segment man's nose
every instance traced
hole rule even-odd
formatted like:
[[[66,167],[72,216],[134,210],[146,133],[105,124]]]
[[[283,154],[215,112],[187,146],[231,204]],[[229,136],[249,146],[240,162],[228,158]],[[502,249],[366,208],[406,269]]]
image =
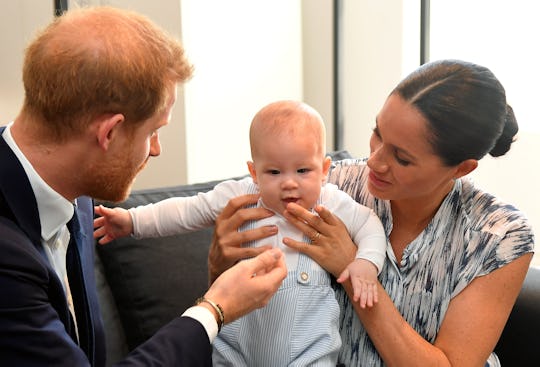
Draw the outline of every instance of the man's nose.
[[[159,156],[161,153],[161,145],[159,137],[160,136],[156,133],[151,139],[150,144],[150,150],[149,155],[155,157]]]

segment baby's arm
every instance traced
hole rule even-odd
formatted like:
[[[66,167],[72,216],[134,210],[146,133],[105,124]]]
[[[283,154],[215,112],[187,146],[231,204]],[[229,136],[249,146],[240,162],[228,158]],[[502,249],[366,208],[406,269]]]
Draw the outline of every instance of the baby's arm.
[[[350,278],[353,288],[353,301],[358,302],[361,307],[369,307],[378,302],[378,296],[376,292],[377,276],[383,268],[386,256],[386,249],[387,245],[386,236],[382,223],[373,210],[358,203],[344,192],[337,190],[334,194],[340,199],[332,201],[336,210],[333,212],[345,223],[354,242],[358,247],[356,258],[353,262],[348,265],[338,278],[338,282],[342,282]]]
[[[161,237],[196,231],[213,225],[216,218],[221,212],[230,198],[236,197],[245,194],[247,190],[256,188],[250,179],[237,180],[228,180],[220,183],[211,190],[206,192],[200,192],[195,195],[184,197],[180,196],[167,198],[157,202],[130,208],[127,212],[131,220],[128,234],[132,234],[136,239],[144,238]]]
[[[366,306],[371,307],[378,302],[378,297],[376,283],[377,285],[377,275],[378,271],[376,266],[371,261],[361,258],[357,258],[347,266],[338,279],[339,283],[349,278],[354,289],[353,302],[359,302],[360,307],[365,308]]]
[[[106,244],[117,238],[125,237],[133,233],[133,224],[131,216],[127,210],[122,208],[108,208],[100,205],[95,207],[95,213],[99,215],[94,221],[94,238],[100,238],[98,242],[100,244]]]

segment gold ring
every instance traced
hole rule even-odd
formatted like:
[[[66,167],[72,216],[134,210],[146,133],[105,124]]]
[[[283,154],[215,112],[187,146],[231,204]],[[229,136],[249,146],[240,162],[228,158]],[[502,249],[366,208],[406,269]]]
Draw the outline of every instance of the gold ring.
[[[321,236],[321,233],[317,231],[315,235],[312,237],[311,241],[314,242]]]

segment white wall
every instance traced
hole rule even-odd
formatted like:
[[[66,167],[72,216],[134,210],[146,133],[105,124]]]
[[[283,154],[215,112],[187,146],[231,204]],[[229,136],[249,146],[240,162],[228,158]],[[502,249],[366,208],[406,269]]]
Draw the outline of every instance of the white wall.
[[[403,17],[404,10],[402,1],[398,0],[381,1],[359,0],[344,0],[343,19],[344,24],[343,81],[344,86],[343,103],[345,125],[344,130],[344,147],[353,155],[357,157],[367,157],[369,153],[368,140],[371,134],[371,130],[375,125],[375,117],[390,92],[401,78],[403,73],[404,56],[402,51],[404,22]]]
[[[302,0],[302,31],[303,65],[303,93],[304,101],[316,108],[325,121],[327,136],[327,150],[333,150],[334,133],[333,129],[334,107],[333,99],[334,93],[333,87],[334,80],[333,69],[334,65],[333,54],[333,0]]]
[[[299,0],[266,0],[262,1],[238,0],[219,1],[182,0],[182,13],[183,42],[191,60],[195,65],[195,76],[185,87],[186,134],[187,154],[187,182],[195,182],[247,174],[246,161],[250,160],[248,133],[251,119],[261,107],[272,101],[280,99],[303,99],[302,53],[301,4]]]
[[[0,44],[2,48],[2,54],[0,58],[0,125],[4,125],[15,118],[21,106],[24,94],[22,82],[22,68],[24,48],[33,37],[37,30],[48,24],[53,17],[53,1],[20,0],[18,1],[3,1],[0,13]]]

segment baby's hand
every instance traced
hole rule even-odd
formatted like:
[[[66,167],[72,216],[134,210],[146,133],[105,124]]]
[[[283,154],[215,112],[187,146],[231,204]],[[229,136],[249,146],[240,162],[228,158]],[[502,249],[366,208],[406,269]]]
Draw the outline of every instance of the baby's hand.
[[[377,268],[373,263],[365,259],[356,259],[350,263],[342,273],[338,279],[340,283],[350,278],[353,289],[353,302],[359,302],[360,308],[371,307],[378,302],[377,285]]]
[[[100,244],[106,244],[117,238],[128,236],[133,233],[133,225],[131,216],[127,210],[122,208],[108,208],[101,205],[99,206],[95,206],[95,213],[101,216],[94,219],[94,238],[100,238],[98,242]]]

